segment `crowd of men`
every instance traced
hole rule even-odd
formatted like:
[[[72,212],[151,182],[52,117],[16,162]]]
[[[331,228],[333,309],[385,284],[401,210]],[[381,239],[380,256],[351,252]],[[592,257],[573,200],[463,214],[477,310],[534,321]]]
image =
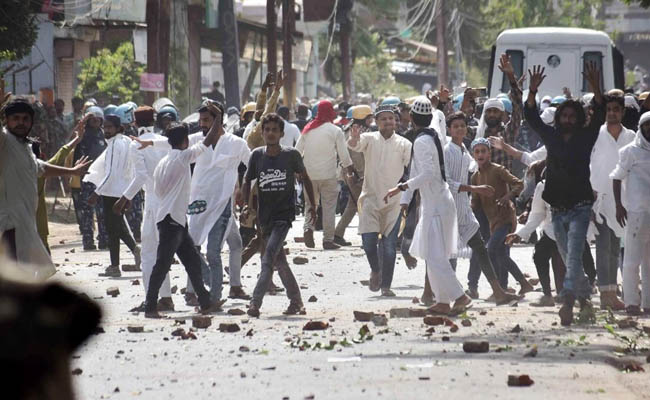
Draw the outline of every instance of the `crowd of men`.
[[[327,100],[299,103],[294,111],[278,103],[285,76],[268,74],[254,102],[226,109],[219,100],[204,99],[196,113],[181,121],[176,106],[166,98],[150,106],[128,103],[100,107],[95,100],[74,99],[72,114],[63,116],[63,103],[56,101],[43,137],[37,107],[20,97],[3,97],[3,129],[0,135],[0,233],[10,257],[35,266],[31,273],[44,280],[55,272],[47,243],[44,178],[72,175],[71,189],[83,247],[85,251],[108,250],[110,262],[102,276],[120,277],[120,243],[127,245],[143,275],[144,301],[134,309],[149,318],[163,318],[162,312],[174,310],[168,273],[176,255],[188,274],[185,302],[203,313],[220,312],[224,303],[222,252],[225,241],[229,248],[228,272],[230,285],[228,297],[249,300],[248,315],[258,318],[265,293],[285,290],[290,302],[284,314],[306,314],[299,286],[285,257],[284,241],[297,215],[304,213],[304,246],[315,249],[315,231],[322,229],[322,250],[331,251],[350,246],[345,230],[358,213],[358,232],[370,268],[369,289],[386,297],[396,296],[391,288],[398,248],[411,269],[422,259],[427,267],[421,301],[434,314],[460,314],[479,298],[478,283],[482,272],[493,290],[488,299],[500,306],[521,298],[539,282],[544,295],[531,306],[559,307],[561,325],[571,325],[576,299],[581,312],[593,312],[590,296],[598,290],[601,308],[637,315],[650,314],[650,157],[650,99],[647,92],[637,97],[616,89],[605,92],[597,68],[589,63],[584,74],[592,92],[576,100],[570,93],[539,99],[538,92],[546,71],[537,65],[517,80],[508,56],[502,55],[499,67],[510,83],[510,92],[484,100],[470,87],[454,98],[447,88],[403,101],[392,95],[375,102],[352,104]],[[520,242],[535,243],[532,257],[539,279],[529,280],[510,256],[511,245]],[[242,288],[241,268],[257,252],[261,253],[261,270],[251,295]],[[466,289],[456,273],[457,258],[471,258]],[[277,271],[284,289],[273,284],[273,271]],[[510,275],[520,286],[518,293],[508,285]],[[618,270],[623,274],[622,292],[618,284]],[[555,297],[551,288],[550,269],[554,275]],[[530,80],[525,98],[522,83]],[[590,248],[595,241],[595,264]]]

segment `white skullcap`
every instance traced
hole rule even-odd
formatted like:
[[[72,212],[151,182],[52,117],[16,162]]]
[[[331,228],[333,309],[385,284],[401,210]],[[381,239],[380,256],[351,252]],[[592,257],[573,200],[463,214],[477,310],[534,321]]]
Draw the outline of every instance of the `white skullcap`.
[[[423,115],[432,115],[432,106],[430,100],[425,96],[417,96],[411,106],[411,110],[414,114]]]
[[[542,113],[540,117],[545,124],[552,126],[554,125],[554,121],[555,117],[556,107],[547,107]]]
[[[505,109],[503,102],[501,102],[501,100],[497,98],[490,98],[484,103],[483,110],[487,110],[491,108],[496,108],[503,112]]]
[[[627,95],[624,97],[624,101],[625,107],[633,108],[637,111],[640,111],[640,107],[636,100],[633,96],[629,95]]]

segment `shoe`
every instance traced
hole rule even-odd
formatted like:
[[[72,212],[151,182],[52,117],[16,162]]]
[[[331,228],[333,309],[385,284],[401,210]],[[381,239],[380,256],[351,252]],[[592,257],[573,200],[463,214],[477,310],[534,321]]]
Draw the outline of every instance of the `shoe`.
[[[450,314],[454,315],[458,315],[461,314],[467,310],[472,307],[472,299],[468,296],[464,294],[460,297],[460,298],[456,299],[452,308],[450,312]]]
[[[109,277],[121,277],[121,273],[120,268],[119,266],[110,266],[105,269],[104,273],[99,274],[100,276]]]
[[[101,250],[107,250],[108,248],[108,244],[106,243],[99,243],[98,245],[98,249]]]
[[[600,309],[605,310],[609,308],[614,311],[620,311],[625,309],[625,305],[617,296],[615,291],[601,291],[600,298]]]
[[[185,302],[187,306],[196,307],[200,305],[197,298],[196,294],[192,293],[185,293],[184,298],[185,298]]]
[[[496,295],[495,298],[495,302],[497,306],[499,306],[509,304],[515,301],[521,300],[523,297],[516,294],[506,293],[505,294],[503,298],[496,299]]]
[[[94,243],[93,244],[83,245],[83,250],[86,251],[92,251],[97,250],[97,248]]]
[[[370,291],[375,292],[376,292],[380,290],[381,274],[380,272],[371,271],[370,276],[369,283],[369,287]]]
[[[338,245],[333,242],[329,241],[324,241],[323,244],[323,249],[326,250],[336,250],[340,249],[341,246]]]
[[[247,315],[248,315],[251,317],[259,318],[260,314],[259,308],[258,306],[254,304],[250,304],[250,305],[247,311]]]
[[[381,291],[381,296],[384,297],[394,297],[397,295],[389,288],[382,288]]]
[[[468,288],[465,292],[466,295],[468,296],[472,299],[479,299],[479,294],[477,289],[475,288]]]
[[[150,311],[145,311],[145,318],[157,319],[161,319],[166,318],[156,310],[148,310]]]
[[[306,247],[309,248],[314,248],[315,246],[314,238],[313,234],[313,230],[309,229],[308,229],[304,231],[304,242]]]
[[[251,296],[246,293],[245,292],[241,286],[231,286],[228,297],[234,299],[251,300]]]
[[[573,307],[575,301],[573,297],[565,296],[565,301],[559,311],[560,320],[562,326],[570,326],[573,321]]]
[[[350,246],[353,244],[350,242],[346,241],[343,237],[339,236],[334,236],[334,238],[333,242],[338,245],[341,246]]]
[[[549,295],[545,295],[541,297],[539,301],[531,303],[530,305],[534,307],[554,307],[555,305],[555,301],[553,297]]]
[[[517,294],[521,295],[525,295],[524,294],[529,292],[534,291],[534,286],[529,283],[530,282],[526,280],[522,280],[522,282],[520,282],[521,287],[519,293]]]
[[[136,267],[139,269],[141,265],[141,248],[139,245],[135,247],[133,253]]]
[[[143,301],[140,305],[133,308],[128,311],[130,312],[144,312],[146,309],[146,303],[144,302]]]
[[[306,311],[302,302],[299,303],[295,302],[291,302],[287,309],[282,313],[285,315],[306,315]]]
[[[217,301],[212,303],[207,307],[200,307],[200,313],[205,314],[215,313],[223,311],[222,306],[226,303],[227,299],[221,299]]]
[[[449,315],[451,308],[448,304],[437,303],[431,307],[430,306],[427,310],[427,314],[438,315]]]
[[[174,306],[174,304],[171,297],[164,297],[158,300],[157,309],[160,312],[171,312],[175,311]]]

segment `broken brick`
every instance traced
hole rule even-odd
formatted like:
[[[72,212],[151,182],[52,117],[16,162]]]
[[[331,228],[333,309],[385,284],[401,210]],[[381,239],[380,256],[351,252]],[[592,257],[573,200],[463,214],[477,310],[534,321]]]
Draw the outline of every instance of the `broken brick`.
[[[321,321],[309,321],[308,323],[303,326],[303,330],[309,330],[307,331],[318,330],[324,330],[328,328],[329,327],[329,323]]]
[[[374,312],[353,311],[354,316],[355,320],[362,322],[367,322],[371,321],[375,314]]]
[[[507,382],[508,386],[523,387],[531,386],[535,382],[528,376],[530,375],[508,375],[508,380]]]
[[[120,292],[118,287],[110,287],[106,290],[106,294],[111,296],[113,297],[117,297],[120,293]]]
[[[219,331],[222,332],[232,333],[240,331],[240,327],[235,323],[220,323],[219,326]]]
[[[204,316],[203,315],[199,316],[196,316],[192,317],[192,323],[193,327],[200,329],[205,329],[212,325],[211,324],[212,317],[208,316]]]
[[[463,351],[467,353],[485,353],[489,352],[489,342],[485,341],[479,341],[481,342],[473,341],[468,341],[463,343]]]

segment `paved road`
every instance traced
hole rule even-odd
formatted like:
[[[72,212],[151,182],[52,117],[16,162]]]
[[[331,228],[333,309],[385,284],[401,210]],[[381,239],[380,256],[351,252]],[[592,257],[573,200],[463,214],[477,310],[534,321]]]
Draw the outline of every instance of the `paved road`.
[[[181,340],[170,333],[180,327],[189,330],[191,321],[179,326],[173,319],[190,317],[195,314],[184,302],[180,290],[173,296],[177,311],[167,320],[146,320],[142,315],[127,312],[143,300],[143,288],[132,284],[141,276],[133,271],[115,279],[97,277],[108,261],[108,252],[83,252],[75,225],[52,224],[50,241],[55,262],[61,265],[56,279],[87,293],[103,307],[105,315],[102,323],[105,333],[94,336],[75,356],[72,368],[81,368],[83,373],[73,377],[79,399],[115,398],[176,399],[306,399],[418,399],[441,395],[450,399],[524,398],[619,399],[650,398],[650,364],[645,364],[645,356],[636,356],[648,372],[624,374],[609,364],[622,343],[604,329],[604,313],[599,313],[598,323],[565,329],[558,326],[555,308],[532,308],[528,303],[541,296],[541,292],[530,293],[517,307],[501,306],[477,300],[467,316],[472,326],[463,326],[460,319],[454,320],[460,329],[453,334],[449,328],[437,326],[429,334],[422,318],[389,318],[387,327],[354,321],[353,310],[380,312],[388,315],[391,308],[418,307],[411,300],[422,292],[424,266],[422,261],[415,270],[409,271],[399,256],[393,287],[398,297],[389,299],[379,297],[359,282],[368,278],[369,269],[360,246],[360,238],[348,231],[354,246],[338,251],[309,250],[292,238],[302,235],[299,220],[288,236],[289,258],[299,255],[309,257],[309,264],[292,266],[300,285],[307,309],[307,316],[284,317],[280,312],[289,304],[285,296],[270,296],[265,299],[260,320],[225,314],[214,315],[210,328],[196,330],[197,340]],[[535,277],[531,246],[513,248],[513,257],[524,271]],[[463,353],[462,343],[467,340],[488,340],[491,352],[482,354]],[[245,289],[251,292],[259,269],[259,258],[255,257],[243,270]],[[507,387],[507,374],[529,374],[536,383],[528,388]],[[330,326],[326,331],[308,332],[301,329],[309,320],[329,322]],[[172,268],[172,284],[183,289],[186,277],[181,265]],[[241,330],[235,333],[220,333],[217,326],[225,322],[238,324]],[[464,285],[469,261],[460,259],[457,273]],[[229,300],[224,309],[245,309],[245,302]],[[145,333],[129,333],[126,326],[144,324]],[[118,286],[121,294],[115,298],[105,295],[109,286]],[[483,277],[479,291],[483,299],[490,293]],[[361,338],[358,331],[366,324],[372,337]],[[648,335],[638,338],[639,347],[650,347]],[[537,357],[522,357],[535,345],[539,348]],[[123,249],[123,262],[132,263],[132,257]],[[634,330],[617,330],[626,336],[635,337]],[[298,347],[306,341],[313,348],[302,350]],[[523,329],[519,334],[510,332],[517,324]],[[324,349],[331,341],[339,342],[330,350]],[[650,319],[641,319],[639,324],[650,326]],[[306,302],[311,295],[317,298],[316,302]]]

